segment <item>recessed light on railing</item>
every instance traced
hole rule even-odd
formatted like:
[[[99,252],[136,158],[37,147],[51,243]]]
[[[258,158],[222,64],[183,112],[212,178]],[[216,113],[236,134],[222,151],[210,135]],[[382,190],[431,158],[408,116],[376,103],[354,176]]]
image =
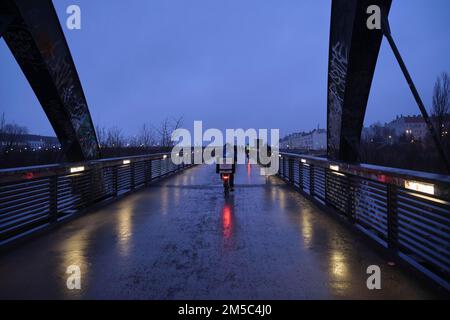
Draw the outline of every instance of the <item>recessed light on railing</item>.
[[[335,165],[330,165],[330,167],[329,168],[334,171],[339,171],[339,166]]]
[[[84,166],[79,166],[77,167],[71,167],[70,169],[70,173],[75,173],[82,172],[86,169],[85,168]]]
[[[404,184],[405,188],[410,190],[417,191],[428,194],[433,195],[435,194],[435,188],[433,184],[424,183],[415,181],[410,181],[406,180]]]
[[[123,160],[123,164],[126,165],[126,164],[130,164],[132,162],[129,160]]]
[[[167,157],[167,155],[163,155],[163,159],[166,159]]]
[[[301,163],[306,164],[307,163],[306,159],[301,159]]]

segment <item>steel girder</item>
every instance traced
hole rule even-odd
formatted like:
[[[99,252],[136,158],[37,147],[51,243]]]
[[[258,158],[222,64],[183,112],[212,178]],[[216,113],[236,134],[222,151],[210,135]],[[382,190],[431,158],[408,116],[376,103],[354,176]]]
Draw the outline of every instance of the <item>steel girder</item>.
[[[368,99],[383,35],[382,30],[370,30],[367,26],[368,13],[367,8],[372,5],[378,5],[384,15],[388,15],[392,0],[333,0],[331,21],[328,74],[327,125],[327,151],[329,159],[351,162],[357,161],[358,157],[360,141]]]
[[[0,17],[8,17],[1,20],[6,28],[2,35],[5,41],[25,75],[45,112],[61,144],[68,161],[80,161],[97,158],[99,154],[99,147],[93,124],[84,93],[67,43],[51,0],[32,1],[28,0],[1,0],[0,5]]]

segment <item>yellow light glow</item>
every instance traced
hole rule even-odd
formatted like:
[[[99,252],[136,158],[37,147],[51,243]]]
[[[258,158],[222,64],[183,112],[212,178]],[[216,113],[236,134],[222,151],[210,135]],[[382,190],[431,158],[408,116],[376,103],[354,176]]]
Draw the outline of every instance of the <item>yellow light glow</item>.
[[[330,169],[334,171],[339,171],[339,166],[335,165],[330,165]]]
[[[116,224],[117,242],[119,253],[122,257],[126,257],[129,255],[131,243],[133,239],[133,206],[124,206],[118,213],[118,215],[115,215],[117,220],[115,224]]]
[[[433,184],[429,184],[415,181],[405,181],[405,188],[410,190],[417,191],[428,194],[433,195],[435,194],[435,189]]]
[[[82,172],[86,169],[85,168],[84,166],[80,166],[78,167],[71,167],[70,169],[70,173],[73,173]]]
[[[126,165],[126,164],[130,164],[131,161],[129,160],[123,160],[123,164]]]
[[[330,261],[330,265],[331,271],[333,278],[337,281],[342,280],[346,278],[348,273],[348,268],[345,255],[340,251],[338,250],[333,250],[331,254]]]
[[[309,209],[305,209],[302,213],[301,218],[302,216],[301,227],[301,232],[303,236],[305,246],[309,248],[311,248],[313,244],[313,232],[314,230],[311,219],[312,219],[311,214],[308,210]]]
[[[411,192],[407,192],[407,194],[411,195],[411,196],[423,199],[434,202],[439,203],[445,205],[449,205],[450,203],[450,202],[449,202],[435,198],[431,197],[416,193]]]

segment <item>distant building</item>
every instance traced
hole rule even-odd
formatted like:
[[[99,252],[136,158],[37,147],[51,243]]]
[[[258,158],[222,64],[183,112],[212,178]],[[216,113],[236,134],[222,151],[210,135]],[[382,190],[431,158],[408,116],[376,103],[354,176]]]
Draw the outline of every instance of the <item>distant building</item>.
[[[401,137],[406,137],[411,139],[412,141],[417,140],[425,141],[429,133],[428,127],[423,117],[418,115],[410,116],[405,116],[401,115],[396,117],[396,119],[383,125],[379,123],[363,129],[361,136],[362,140],[369,141],[375,138],[380,138],[388,140],[391,142],[397,141]],[[448,128],[450,121],[450,114],[445,121],[447,127],[444,126],[443,135],[447,135],[450,128]],[[435,118],[431,117],[431,121],[435,123]]]
[[[376,132],[375,125],[372,125],[368,127],[365,127],[362,129],[361,138],[364,142],[365,141],[372,139],[376,134]]]
[[[392,130],[394,136],[399,137],[403,135],[410,136],[416,139],[423,140],[425,139],[429,131],[426,122],[422,116],[397,116],[396,119],[387,124],[387,127]]]
[[[56,137],[35,135],[30,134],[18,135],[2,134],[0,137],[0,146],[3,147],[9,147],[7,146],[18,147],[41,148],[60,147],[60,143]]]
[[[322,129],[316,129],[307,133],[303,132],[299,133],[294,133],[283,138],[280,142],[280,149],[291,149],[312,150],[316,151],[321,150],[326,150],[327,144],[327,137],[326,130]]]

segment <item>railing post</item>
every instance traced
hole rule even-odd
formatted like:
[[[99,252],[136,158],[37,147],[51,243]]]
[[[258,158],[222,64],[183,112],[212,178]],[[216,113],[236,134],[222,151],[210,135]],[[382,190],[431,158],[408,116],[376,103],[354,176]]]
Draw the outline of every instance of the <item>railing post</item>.
[[[160,178],[164,177],[167,173],[167,167],[166,162],[164,158],[160,159]]]
[[[325,174],[324,180],[325,178],[324,189],[325,189],[324,192],[325,199],[324,200],[326,205],[329,206],[330,204],[328,193],[328,191],[330,188],[328,187],[330,182],[329,181],[329,169],[325,167],[324,170],[324,176]]]
[[[324,169],[324,199],[325,205],[329,206],[328,197],[328,170],[325,166]]]
[[[151,180],[151,160],[149,160],[144,162],[144,178],[145,186],[148,186]]]
[[[89,170],[89,181],[90,189],[89,187],[90,192],[88,192],[89,201],[88,199],[89,206],[95,202],[95,197],[97,189],[96,190],[95,179],[95,168],[93,168]]]
[[[279,160],[278,173],[279,177],[283,178],[282,177],[282,170],[283,162],[282,164],[282,159],[280,156]]]
[[[149,181],[150,183],[153,179],[153,160],[150,160],[149,163]]]
[[[299,169],[299,186],[300,190],[304,191],[303,190],[304,185],[303,182],[303,167],[304,167],[302,162],[300,162],[302,161],[298,162],[299,166],[298,171]]]
[[[347,198],[346,209],[346,213],[348,220],[352,223],[354,223],[353,207],[354,203],[354,194],[352,186],[352,177],[348,175],[346,175],[346,192]]]
[[[387,186],[387,209],[388,229],[388,248],[392,253],[397,252],[398,246],[398,224],[397,201],[397,187],[389,183]]]
[[[57,222],[58,218],[57,199],[57,192],[58,194],[57,186],[58,176],[55,175],[50,177],[49,186],[49,208],[50,222],[53,223]]]
[[[289,183],[292,185],[294,185],[294,176],[293,171],[294,159],[290,158],[288,158],[288,175]]]
[[[284,166],[283,157],[280,157],[279,160],[279,175],[281,178],[285,178],[283,177],[284,175]]]
[[[117,166],[113,166],[112,168],[113,180],[113,197],[117,197],[118,193],[118,168]]]
[[[309,176],[310,180],[310,196],[313,197],[314,197],[314,165],[311,164],[309,168],[310,168]]]
[[[162,175],[162,159],[156,159],[153,161],[156,161],[156,164],[154,163],[156,166],[154,167],[158,169],[157,170],[156,175],[151,179],[159,179]]]
[[[130,182],[130,189],[133,190],[135,189],[135,162],[131,162],[130,165],[130,175],[131,173]]]

